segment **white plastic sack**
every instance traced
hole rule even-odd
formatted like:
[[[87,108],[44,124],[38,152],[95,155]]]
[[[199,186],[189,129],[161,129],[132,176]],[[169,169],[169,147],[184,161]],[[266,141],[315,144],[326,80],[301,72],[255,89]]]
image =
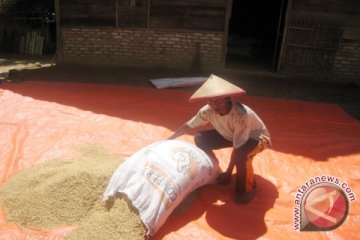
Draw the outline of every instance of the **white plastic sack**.
[[[145,147],[134,154],[118,167],[112,176],[102,199],[106,201],[117,193],[122,193],[127,195],[133,206],[139,210],[140,217],[147,229],[149,236],[155,234],[164,223],[168,217],[187,195],[197,188],[213,182],[218,175],[220,171],[218,164],[213,162],[202,150],[191,144],[180,140],[166,140],[157,142]]]

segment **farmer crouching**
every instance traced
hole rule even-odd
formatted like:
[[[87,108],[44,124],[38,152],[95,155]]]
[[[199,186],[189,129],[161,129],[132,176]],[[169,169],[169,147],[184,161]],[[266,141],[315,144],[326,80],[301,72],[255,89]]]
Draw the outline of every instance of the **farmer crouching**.
[[[214,129],[197,132],[194,139],[195,144],[204,151],[211,157],[217,159],[213,150],[222,148],[233,147],[227,170],[220,175],[216,181],[220,184],[229,184],[234,167],[236,168],[236,177],[234,203],[247,203],[251,201],[256,186],[254,176],[252,163],[253,157],[264,149],[270,146],[270,135],[265,125],[258,115],[250,108],[244,104],[233,100],[232,98],[245,93],[244,90],[217,76],[211,75],[205,83],[190,97],[189,102],[201,100],[206,100],[207,104],[200,109],[197,114],[179,128],[169,139],[174,139],[182,135],[191,129],[200,127],[210,123]]]

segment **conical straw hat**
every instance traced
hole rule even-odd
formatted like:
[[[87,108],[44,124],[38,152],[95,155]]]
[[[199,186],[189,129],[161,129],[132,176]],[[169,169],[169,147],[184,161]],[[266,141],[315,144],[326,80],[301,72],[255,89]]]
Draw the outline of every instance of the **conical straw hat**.
[[[212,74],[202,85],[189,99],[189,102],[192,102],[204,99],[222,97],[244,94],[246,93],[246,91],[227,81],[217,76]]]

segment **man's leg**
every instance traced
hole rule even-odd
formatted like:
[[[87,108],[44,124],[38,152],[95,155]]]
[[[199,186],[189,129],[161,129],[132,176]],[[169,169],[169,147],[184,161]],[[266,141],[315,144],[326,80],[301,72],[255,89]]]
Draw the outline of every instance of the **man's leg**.
[[[235,165],[236,169],[235,197],[234,201],[238,203],[248,203],[251,199],[250,192],[252,192],[254,188],[255,184],[254,179],[254,173],[252,163],[253,158],[257,153],[261,151],[261,150],[257,148],[260,148],[259,141],[253,139],[249,139],[244,145],[239,148],[233,150],[231,157],[231,164]]]
[[[195,144],[212,158],[216,160],[218,160],[217,159],[213,151],[214,150],[227,147],[231,147],[233,143],[229,141],[224,138],[215,130],[205,130],[207,131],[202,131],[195,134],[194,140]]]

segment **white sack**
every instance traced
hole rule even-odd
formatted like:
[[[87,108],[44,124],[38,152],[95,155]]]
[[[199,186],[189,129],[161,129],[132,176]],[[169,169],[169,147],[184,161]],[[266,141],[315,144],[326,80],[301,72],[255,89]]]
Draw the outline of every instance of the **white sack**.
[[[103,197],[104,202],[117,193],[123,193],[127,195],[133,206],[139,210],[140,216],[147,229],[150,236],[156,233],[165,222],[168,217],[187,195],[197,188],[213,182],[218,175],[220,171],[218,164],[213,162],[201,149],[189,143],[178,140],[166,140],[157,142],[145,147],[131,156],[123,163],[118,168],[112,176]]]

